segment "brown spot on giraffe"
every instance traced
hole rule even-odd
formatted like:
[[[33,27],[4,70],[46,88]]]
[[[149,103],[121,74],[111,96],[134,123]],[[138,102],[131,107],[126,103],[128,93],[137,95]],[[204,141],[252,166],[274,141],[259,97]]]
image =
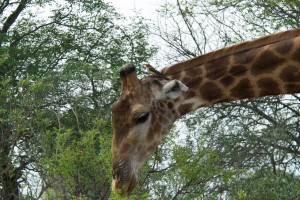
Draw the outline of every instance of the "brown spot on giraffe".
[[[181,115],[184,115],[190,111],[193,105],[192,103],[187,103],[189,104],[184,104],[180,106],[179,106],[178,110]]]
[[[201,75],[203,73],[202,69],[198,67],[193,67],[195,68],[192,68],[186,71],[186,76],[194,77],[197,76]]]
[[[196,92],[192,90],[188,90],[184,95],[185,100],[186,99],[190,99],[196,96]]]
[[[212,79],[213,80],[221,78],[226,72],[228,68],[229,60],[229,58],[228,57],[224,57],[224,58],[216,60],[214,60],[210,62],[206,63],[204,67],[205,67],[207,73],[206,74],[206,78]]]
[[[188,76],[182,78],[182,83],[186,84],[192,80],[192,78]]]
[[[285,92],[288,93],[300,93],[300,85],[298,81],[297,83],[295,83],[285,84]]]
[[[300,58],[300,46],[298,46],[294,53],[293,52],[292,58],[294,61],[298,61]]]
[[[251,49],[245,52],[240,52],[232,55],[233,64],[239,65],[243,65],[252,63],[257,55],[257,50],[255,49]]]
[[[281,92],[279,86],[279,85],[276,81],[271,78],[265,78],[258,80],[258,86],[260,94],[260,96],[263,96],[277,94]]]
[[[241,99],[254,97],[254,95],[253,86],[251,82],[248,78],[243,78],[245,79],[240,80],[238,84],[232,89],[231,90],[231,96],[235,98],[236,99]]]
[[[215,83],[211,82],[207,82],[200,86],[200,94],[202,98],[203,99],[210,102],[216,100],[218,100],[223,96],[222,91]]]
[[[293,82],[299,82],[300,78],[300,71],[299,67],[294,66],[292,65],[288,65],[286,68],[282,69],[281,73],[280,74],[280,79],[284,82],[288,83]]]
[[[260,74],[264,74],[273,72],[278,66],[279,65],[283,64],[285,60],[284,58],[281,58],[275,55],[274,53],[267,49],[268,50],[264,50],[255,61],[253,64],[253,66],[251,69],[252,74],[255,76],[259,75]]]
[[[248,70],[245,65],[241,65],[240,64],[236,65],[232,65],[229,71],[229,74],[236,77],[242,76],[246,74]]]
[[[235,78],[233,76],[227,75],[223,77],[220,81],[223,85],[227,87],[233,84],[235,80]]]
[[[173,109],[174,108],[174,104],[171,102],[169,102],[167,103],[168,109]]]
[[[165,103],[163,102],[159,102],[158,107],[158,109],[161,113],[164,109],[165,111]]]
[[[288,54],[292,49],[294,45],[292,41],[288,41],[283,44],[275,44],[274,46],[274,50],[280,54]]]
[[[188,88],[192,88],[196,87],[200,85],[203,79],[202,77],[196,77],[192,79],[188,82],[182,82],[185,83]]]

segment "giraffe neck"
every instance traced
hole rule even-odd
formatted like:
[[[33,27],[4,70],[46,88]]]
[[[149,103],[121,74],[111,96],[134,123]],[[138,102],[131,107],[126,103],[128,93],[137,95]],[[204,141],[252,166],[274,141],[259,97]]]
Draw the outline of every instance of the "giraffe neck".
[[[300,28],[288,31],[282,32],[239,44],[204,55],[195,58],[169,67],[162,70],[163,73],[170,78],[179,80],[190,88],[179,100],[178,112],[182,115],[200,107],[222,102],[226,102],[243,99],[261,97],[269,95],[289,94],[300,92]]]

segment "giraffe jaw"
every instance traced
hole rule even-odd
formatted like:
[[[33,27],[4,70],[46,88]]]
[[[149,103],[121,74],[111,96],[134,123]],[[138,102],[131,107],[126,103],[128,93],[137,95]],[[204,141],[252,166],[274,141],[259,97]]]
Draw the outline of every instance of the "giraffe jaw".
[[[133,177],[132,177],[130,181],[128,183],[120,185],[117,179],[113,179],[112,182],[112,191],[121,195],[128,195],[133,189],[136,183],[137,179],[135,176]]]
[[[137,174],[139,167],[136,165],[132,165],[133,159],[132,157],[128,157],[130,158],[119,160],[114,162],[113,167],[113,174],[112,187],[112,191],[121,195],[129,195],[130,193],[133,189],[134,188],[137,181]]]

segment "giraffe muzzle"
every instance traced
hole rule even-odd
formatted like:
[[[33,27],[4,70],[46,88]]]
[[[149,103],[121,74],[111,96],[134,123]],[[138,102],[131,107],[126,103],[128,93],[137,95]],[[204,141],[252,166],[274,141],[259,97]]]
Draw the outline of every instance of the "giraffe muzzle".
[[[131,192],[135,185],[137,178],[135,174],[133,174],[131,170],[131,166],[128,159],[123,159],[121,160],[120,160],[113,162],[113,173],[112,190],[122,195],[127,195]]]
[[[119,181],[122,180],[117,177],[115,177],[114,179],[113,177],[112,184],[112,191],[122,195],[129,195],[132,190],[134,187],[136,183],[136,179],[137,178],[133,177],[129,180],[125,181],[127,182]]]

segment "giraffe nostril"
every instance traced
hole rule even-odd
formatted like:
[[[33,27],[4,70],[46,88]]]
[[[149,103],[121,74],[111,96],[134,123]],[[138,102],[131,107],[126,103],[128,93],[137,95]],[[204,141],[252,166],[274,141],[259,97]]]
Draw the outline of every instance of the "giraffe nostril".
[[[123,175],[122,170],[118,169],[114,170],[113,169],[113,173],[112,176],[115,181],[121,182]]]
[[[112,177],[113,175],[113,179],[118,180],[120,178],[121,174],[119,170],[114,170],[113,173]]]

